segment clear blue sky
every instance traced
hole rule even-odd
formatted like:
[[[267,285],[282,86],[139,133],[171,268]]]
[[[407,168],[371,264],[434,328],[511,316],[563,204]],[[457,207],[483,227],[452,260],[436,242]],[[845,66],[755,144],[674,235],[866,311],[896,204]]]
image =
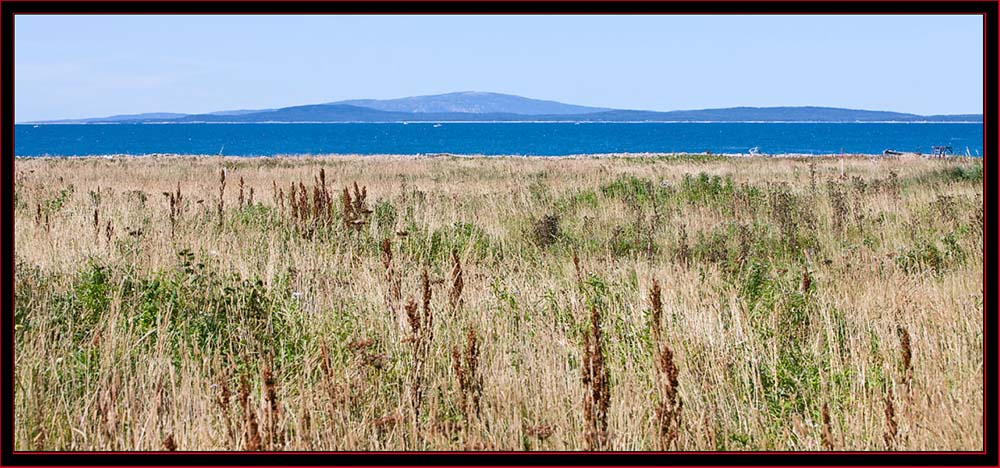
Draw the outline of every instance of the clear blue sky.
[[[813,105],[932,114],[983,112],[983,33],[981,16],[450,16],[20,16],[15,17],[15,118],[20,121],[148,112],[196,113],[230,109],[269,108],[357,98],[390,98],[471,90],[500,92],[583,105],[632,109],[667,110],[741,106],[786,106]]]

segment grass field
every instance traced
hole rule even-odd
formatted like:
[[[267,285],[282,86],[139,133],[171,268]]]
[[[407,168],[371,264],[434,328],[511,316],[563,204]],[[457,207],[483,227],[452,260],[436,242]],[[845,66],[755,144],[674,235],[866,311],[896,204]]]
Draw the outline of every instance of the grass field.
[[[983,442],[983,189],[981,160],[965,158],[728,158],[697,156],[629,158],[429,158],[387,157],[218,158],[214,157],[18,159],[15,164],[15,449],[32,450],[981,450]]]

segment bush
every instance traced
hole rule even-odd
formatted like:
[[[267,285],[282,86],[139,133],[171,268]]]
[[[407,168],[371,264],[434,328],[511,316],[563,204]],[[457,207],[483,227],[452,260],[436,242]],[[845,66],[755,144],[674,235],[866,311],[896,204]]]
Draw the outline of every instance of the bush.
[[[451,264],[450,256],[451,250],[466,251],[470,246],[477,259],[502,256],[502,252],[496,247],[487,233],[477,226],[471,223],[457,222],[448,227],[437,229],[431,234],[428,254],[432,264]]]
[[[620,226],[613,230],[608,243],[612,254],[616,257],[627,257],[639,253],[644,253],[650,256],[655,255],[659,250],[658,246],[654,243],[646,230],[636,229],[635,225],[629,224],[630,225]]]
[[[906,185],[925,185],[960,182],[980,183],[983,179],[983,170],[981,164],[969,167],[957,166],[939,169],[932,172],[924,173],[914,177],[906,179]]]
[[[237,211],[237,218],[239,223],[244,226],[259,227],[268,227],[278,225],[280,218],[276,209],[259,203],[249,204],[242,207]]]
[[[650,201],[655,194],[652,181],[640,178],[630,175],[622,175],[609,184],[602,186],[601,191],[606,198],[631,199],[641,201]]]
[[[104,320],[106,312],[111,302],[111,295],[110,273],[107,268],[91,260],[77,273],[70,291],[55,298],[53,312],[49,317],[49,324],[55,328],[60,334],[69,337],[73,345],[78,345],[91,338],[98,325]]]
[[[555,243],[559,238],[561,234],[560,224],[560,220],[558,216],[552,214],[548,214],[539,219],[534,221],[532,229],[533,239],[536,245],[543,248],[547,247]]]
[[[724,179],[718,176],[710,176],[702,171],[695,178],[689,174],[685,174],[680,185],[680,196],[689,203],[695,205],[707,205],[716,204],[720,205],[724,202],[730,200],[734,191],[734,187],[732,181],[728,177]]]
[[[375,204],[374,211],[374,222],[380,230],[391,230],[397,219],[397,213],[395,208],[389,201],[381,200]]]
[[[57,195],[50,199],[46,200],[42,206],[43,212],[47,214],[53,214],[61,209],[72,196],[74,192],[74,186],[71,185],[67,188],[61,189]]]
[[[596,208],[599,204],[595,190],[582,190],[571,194],[556,201],[555,206],[559,212],[564,213],[581,207],[592,208]]]
[[[964,167],[958,166],[947,170],[947,174],[950,179],[954,181],[973,182],[981,182],[983,179],[983,169],[981,165],[977,165],[972,167]]]
[[[915,246],[896,256],[895,262],[904,272],[912,274],[930,270],[934,273],[941,273],[950,267],[964,263],[966,255],[958,243],[956,233],[952,232],[941,238],[945,248],[939,248],[938,243],[930,240],[919,241]]]

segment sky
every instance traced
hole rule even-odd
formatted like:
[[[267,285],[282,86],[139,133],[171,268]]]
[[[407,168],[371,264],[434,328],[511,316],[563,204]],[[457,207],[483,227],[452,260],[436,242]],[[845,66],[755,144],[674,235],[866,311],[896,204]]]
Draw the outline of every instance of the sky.
[[[588,106],[662,111],[744,106],[823,106],[929,114],[983,113],[983,17],[968,15],[805,15],[705,15],[538,15],[534,16],[420,15],[315,15],[19,15],[15,17],[15,121],[92,117],[147,112],[202,113],[221,110],[271,108],[363,98],[382,99],[463,91],[497,92]]]

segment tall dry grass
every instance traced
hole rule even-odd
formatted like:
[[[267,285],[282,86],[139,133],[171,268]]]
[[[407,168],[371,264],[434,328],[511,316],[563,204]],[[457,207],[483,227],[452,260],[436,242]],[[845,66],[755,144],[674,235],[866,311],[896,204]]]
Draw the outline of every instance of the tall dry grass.
[[[981,161],[878,158],[735,159],[680,156],[653,158],[438,158],[396,157],[18,159],[15,164],[15,445],[20,450],[977,450],[983,445],[983,190]]]

